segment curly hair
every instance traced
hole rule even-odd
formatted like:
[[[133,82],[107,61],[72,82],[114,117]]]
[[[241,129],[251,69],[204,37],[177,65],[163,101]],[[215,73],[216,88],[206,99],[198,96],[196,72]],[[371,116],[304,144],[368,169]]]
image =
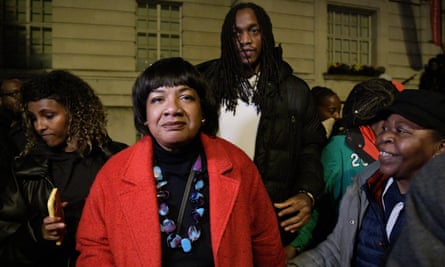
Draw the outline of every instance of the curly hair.
[[[252,9],[257,19],[261,32],[262,49],[259,61],[260,71],[261,74],[258,81],[257,88],[253,96],[253,101],[260,110],[265,100],[265,91],[268,81],[273,82],[278,82],[279,78],[279,63],[281,59],[281,47],[275,47],[275,41],[272,29],[272,24],[270,18],[263,8],[253,3],[240,3],[230,9],[224,20],[220,37],[221,41],[221,55],[214,73],[209,73],[210,81],[210,85],[214,90],[214,97],[218,103],[224,103],[228,110],[234,111],[236,107],[238,98],[246,98],[246,93],[251,87],[247,78],[242,75],[245,71],[245,67],[241,61],[237,46],[237,37],[234,28],[236,24],[236,15],[239,10],[248,8]]]
[[[192,64],[179,57],[165,58],[154,63],[141,73],[134,83],[132,95],[135,126],[139,133],[145,135],[150,134],[149,130],[145,123],[147,121],[146,106],[148,96],[153,90],[162,86],[171,86],[186,85],[193,89],[198,93],[203,116],[207,120],[201,127],[201,131],[212,136],[216,134],[218,127],[218,114],[216,106],[212,99],[208,94],[208,85],[202,76]]]
[[[343,121],[346,128],[352,128],[364,125],[369,125],[381,119],[378,116],[379,111],[391,105],[394,99],[399,92],[390,81],[378,78],[379,79],[372,79],[365,81],[359,83],[353,87],[346,100],[343,109]]]
[[[28,102],[37,101],[44,99],[52,99],[56,101],[64,107],[67,115],[67,121],[68,132],[67,143],[74,141],[76,143],[77,151],[81,156],[85,156],[92,151],[94,144],[103,149],[105,144],[110,140],[106,128],[106,116],[104,108],[99,98],[88,84],[79,77],[63,70],[55,70],[48,73],[38,75],[23,85],[22,101],[25,111],[28,109]],[[24,118],[27,134],[27,144],[23,154],[27,154],[32,148],[36,146],[40,138],[34,129],[32,119],[27,112],[24,112]]]

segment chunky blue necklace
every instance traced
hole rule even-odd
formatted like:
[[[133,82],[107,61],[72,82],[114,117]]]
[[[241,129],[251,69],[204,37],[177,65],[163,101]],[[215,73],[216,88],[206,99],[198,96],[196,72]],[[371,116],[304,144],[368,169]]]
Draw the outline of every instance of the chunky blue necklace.
[[[153,167],[154,177],[156,181],[157,195],[158,200],[161,231],[162,232],[167,234],[167,246],[172,249],[181,248],[186,253],[190,252],[192,248],[192,243],[199,239],[201,235],[201,228],[199,223],[204,214],[205,209],[204,208],[205,199],[202,191],[205,185],[203,180],[202,163],[200,154],[195,161],[188,177],[176,224],[174,220],[168,217],[169,215],[169,207],[166,201],[170,198],[170,193],[165,189],[168,182],[163,176],[161,168],[156,165]],[[188,200],[192,207],[192,216],[194,223],[188,227],[187,234],[182,236],[179,234],[187,201]]]

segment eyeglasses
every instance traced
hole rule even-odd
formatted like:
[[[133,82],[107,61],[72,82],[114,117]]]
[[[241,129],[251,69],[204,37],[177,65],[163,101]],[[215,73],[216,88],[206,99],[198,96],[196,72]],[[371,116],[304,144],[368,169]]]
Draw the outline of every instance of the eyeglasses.
[[[12,91],[14,92],[10,92],[0,93],[0,97],[9,96],[14,96],[20,93],[20,91]]]

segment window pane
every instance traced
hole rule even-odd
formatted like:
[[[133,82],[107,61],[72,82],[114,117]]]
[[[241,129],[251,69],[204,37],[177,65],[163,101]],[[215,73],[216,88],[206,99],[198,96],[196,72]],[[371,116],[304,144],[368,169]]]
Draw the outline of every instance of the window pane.
[[[39,12],[35,12],[33,11],[31,15],[31,21],[36,22],[43,22],[43,17],[41,13]]]
[[[359,51],[358,48],[358,42],[356,40],[352,40],[350,43],[350,50],[353,51]]]
[[[47,28],[43,30],[43,53],[46,54],[51,54],[52,52],[52,30]]]
[[[142,70],[150,64],[161,58],[175,56],[180,56],[181,36],[181,6],[173,3],[164,3],[162,4],[139,5],[137,11],[137,20],[136,24],[137,30],[137,70]]]
[[[339,62],[350,62],[352,63],[350,59],[349,54],[348,52],[342,52],[341,61]]]
[[[0,17],[2,20],[0,26],[1,40],[8,40],[4,44],[1,51],[4,61],[0,62],[0,66],[4,67],[21,68],[51,68],[52,38],[51,22],[52,20],[52,0],[3,0],[5,9],[0,9]]]
[[[334,62],[338,63],[342,62],[342,60],[341,53],[336,51],[334,55]]]
[[[371,57],[371,42],[372,38],[371,33],[371,28],[372,12],[370,11],[353,8],[349,8],[342,6],[328,6],[328,64],[341,63],[350,65],[357,64],[363,65],[370,64],[369,60]]]
[[[360,37],[363,38],[368,38],[369,36],[369,29],[365,27],[361,27],[360,32]]]
[[[369,49],[369,43],[366,41],[362,41],[360,44],[360,50],[363,51],[368,51]]]
[[[167,36],[163,35],[162,37],[161,35],[161,44],[162,50],[169,50],[174,51],[172,50],[179,51],[178,46],[179,48],[179,37],[177,36]]]
[[[41,44],[42,36],[41,32],[39,28],[32,27],[31,30],[31,54],[39,54],[43,52],[42,50],[41,52]]]
[[[344,51],[349,52],[350,50],[349,40],[342,40],[342,51]]]
[[[369,16],[367,16],[361,15],[360,18],[360,25],[363,27],[369,27]]]
[[[51,22],[52,10],[52,8],[51,1],[45,0],[31,0],[31,21],[36,22]]]
[[[342,28],[341,24],[335,24],[334,27],[335,27],[334,30],[334,34],[338,35],[339,37],[342,33]]]
[[[352,64],[358,64],[359,60],[358,62],[358,57],[357,53],[353,52],[352,51],[349,55],[350,61]]]

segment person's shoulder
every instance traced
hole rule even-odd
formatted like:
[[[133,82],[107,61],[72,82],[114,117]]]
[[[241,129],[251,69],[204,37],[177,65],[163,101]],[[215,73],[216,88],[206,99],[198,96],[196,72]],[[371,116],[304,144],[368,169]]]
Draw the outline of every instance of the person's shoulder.
[[[425,167],[425,171],[433,171],[437,170],[440,172],[441,177],[444,176],[445,176],[445,172],[439,171],[440,170],[445,170],[445,153],[443,152],[439,154],[434,156],[433,157],[430,161]],[[427,166],[429,167],[426,167]]]
[[[281,76],[280,81],[281,79],[280,86],[281,88],[285,87],[287,91],[291,93],[294,93],[296,97],[305,97],[303,98],[311,97],[310,89],[307,83],[301,78],[292,73],[283,76],[281,73]]]
[[[206,158],[209,165],[211,164],[214,169],[219,173],[223,172],[227,175],[237,179],[242,178],[245,182],[249,181],[249,183],[256,181],[259,176],[258,169],[250,157],[240,148],[229,141],[219,137],[207,137],[202,138]]]
[[[127,146],[129,145],[123,143],[117,142],[114,144],[113,145],[113,152],[115,153],[112,153],[109,160],[110,162],[124,160],[124,159],[129,157],[140,145],[139,146],[140,141],[139,141],[134,144],[130,146]]]
[[[15,158],[14,163],[14,167],[16,174],[16,175],[20,176],[24,175],[25,176],[29,175],[31,170],[33,171],[43,169],[45,171],[48,165],[48,159],[46,155],[42,154],[35,154],[27,153],[29,154],[19,156],[19,157]]]
[[[108,159],[110,158],[124,149],[128,147],[128,145],[124,143],[116,141],[115,141],[110,138],[103,146],[102,148],[97,148],[95,149],[99,151],[106,157],[104,158]]]
[[[204,134],[202,138],[204,146],[210,148],[212,152],[219,156],[225,155],[233,161],[251,161],[247,154],[240,148],[234,144],[227,140],[220,137],[214,136],[209,136]]]
[[[218,149],[231,150],[236,151],[238,150],[243,151],[235,145],[229,141],[223,138],[216,136],[211,136],[204,134],[202,134],[202,137],[204,145],[217,146]]]
[[[307,83],[301,78],[295,74],[293,69],[288,62],[287,62],[283,60],[279,63],[279,69],[282,81],[287,79],[290,80],[294,82],[303,83],[301,84],[307,85]]]
[[[346,145],[345,143],[346,135],[342,134],[338,134],[340,135],[335,135],[331,136],[327,145],[327,146],[331,144],[334,145],[338,146],[339,145]]]
[[[292,89],[297,90],[301,92],[303,92],[308,95],[310,94],[310,89],[307,83],[303,79],[299,77],[294,74],[292,74],[288,76],[284,81],[288,81],[288,82],[292,83]]]
[[[440,153],[427,162],[415,177],[416,177],[413,182],[411,186],[412,188],[416,183],[415,187],[419,186],[418,183],[424,185],[419,185],[422,186],[427,187],[431,186],[431,189],[437,190],[436,186],[440,185],[442,188],[445,184],[445,153]]]
[[[141,144],[141,140],[130,146],[124,145],[126,144],[120,143],[116,144],[120,150],[108,157],[102,168],[100,172],[106,176],[113,176],[119,174],[125,173],[133,160],[140,160],[142,159],[138,153],[143,153],[143,145]]]
[[[332,136],[330,137],[328,142],[322,151],[322,161],[336,161],[340,159],[342,155],[344,155],[351,151],[347,146],[345,142],[346,136],[344,135],[335,135],[337,136]]]
[[[360,183],[362,184],[369,179],[375,175],[379,170],[380,166],[380,162],[377,160],[364,167],[357,175],[360,179]],[[383,175],[379,175],[382,177],[383,177]]]
[[[219,61],[219,59],[214,59],[210,60],[196,64],[195,66],[198,71],[202,73],[207,71],[208,70],[213,66],[217,64]]]
[[[116,154],[117,153],[128,147],[128,145],[124,143],[116,141],[111,141],[107,146],[107,147],[112,154]]]

